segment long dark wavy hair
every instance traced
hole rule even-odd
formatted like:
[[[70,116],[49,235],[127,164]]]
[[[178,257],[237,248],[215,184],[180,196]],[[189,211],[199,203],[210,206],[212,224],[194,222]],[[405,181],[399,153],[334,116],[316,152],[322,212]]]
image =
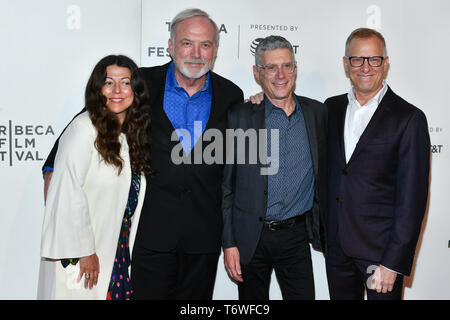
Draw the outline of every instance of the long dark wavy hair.
[[[123,167],[123,160],[120,156],[121,145],[119,139],[121,132],[125,133],[129,149],[131,168],[135,173],[151,174],[150,161],[150,143],[149,139],[150,119],[150,115],[149,96],[144,81],[141,77],[137,66],[134,61],[127,57],[122,55],[110,55],[101,59],[94,68],[92,73],[88,81],[85,92],[85,104],[91,120],[98,132],[95,142],[95,147],[103,158],[105,162],[118,167],[118,173],[119,175]],[[123,124],[121,125],[116,115],[108,110],[106,106],[106,98],[101,91],[105,81],[107,73],[106,68],[113,65],[128,68],[131,73],[131,86],[134,96],[133,102],[127,111]]]

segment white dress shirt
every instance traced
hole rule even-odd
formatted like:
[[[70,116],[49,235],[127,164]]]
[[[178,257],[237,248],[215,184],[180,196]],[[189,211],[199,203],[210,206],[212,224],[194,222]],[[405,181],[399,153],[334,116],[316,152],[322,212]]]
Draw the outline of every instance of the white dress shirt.
[[[346,162],[348,163],[360,138],[384,96],[388,88],[387,84],[383,80],[383,87],[372,99],[363,106],[360,105],[355,96],[353,86],[348,93],[348,104],[345,119],[344,136],[345,152]]]

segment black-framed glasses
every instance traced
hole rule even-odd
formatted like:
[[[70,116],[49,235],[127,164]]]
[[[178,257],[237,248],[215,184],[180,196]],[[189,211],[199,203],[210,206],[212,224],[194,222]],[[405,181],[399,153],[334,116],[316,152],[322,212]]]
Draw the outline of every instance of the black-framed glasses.
[[[362,67],[366,59],[368,62],[369,66],[374,67],[380,67],[382,64],[385,57],[381,56],[361,57],[363,56],[352,56],[350,57],[346,56],[346,57],[349,61],[351,66],[354,67]]]
[[[268,64],[266,65],[257,65],[258,68],[261,68],[265,70],[268,74],[272,76],[276,74],[280,69],[280,67],[276,64]],[[296,62],[290,62],[286,63],[282,63],[281,66],[281,70],[286,73],[288,74],[292,74],[294,71],[296,66]]]

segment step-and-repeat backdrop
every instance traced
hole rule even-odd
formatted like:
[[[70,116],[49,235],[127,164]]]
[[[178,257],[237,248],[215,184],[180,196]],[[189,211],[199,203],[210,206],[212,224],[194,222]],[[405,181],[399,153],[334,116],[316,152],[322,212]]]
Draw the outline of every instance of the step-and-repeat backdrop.
[[[450,143],[450,113],[446,97],[450,88],[447,76],[450,71],[449,49],[450,4],[449,0],[377,0],[307,1],[230,0],[226,1],[210,0],[113,0],[46,0],[42,1],[23,0],[19,1],[3,1],[0,5],[0,89],[0,219],[1,223],[0,242],[0,299],[35,299],[39,265],[40,236],[43,216],[43,182],[40,169],[55,139],[67,123],[83,106],[84,87],[95,63],[102,57],[111,53],[128,55],[143,67],[166,63],[169,59],[167,48],[171,20],[176,13],[187,8],[198,7],[208,12],[219,26],[221,39],[215,71],[238,84],[247,96],[260,91],[252,76],[253,50],[260,38],[273,34],[285,36],[293,44],[299,66],[296,93],[322,101],[330,96],[347,92],[349,87],[342,64],[345,39],[354,28],[365,26],[379,30],[386,38],[391,65],[388,82],[395,92],[424,111],[427,116],[432,144],[432,170],[429,203],[421,234],[412,275],[406,279],[404,299],[450,299],[446,284],[450,284],[450,239],[448,147]],[[222,259],[219,263],[214,299],[237,299],[237,286],[227,278]],[[329,299],[323,256],[320,252],[312,251],[317,299]],[[274,274],[271,289],[271,299],[282,299]]]

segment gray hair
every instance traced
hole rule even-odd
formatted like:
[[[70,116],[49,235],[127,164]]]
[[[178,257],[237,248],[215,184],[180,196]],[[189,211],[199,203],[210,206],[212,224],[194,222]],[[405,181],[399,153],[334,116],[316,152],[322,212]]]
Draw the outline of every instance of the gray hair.
[[[346,41],[345,48],[345,56],[348,56],[349,47],[352,40],[356,38],[357,39],[365,39],[373,37],[379,38],[378,39],[382,42],[383,46],[383,56],[386,57],[387,55],[387,51],[386,42],[382,34],[379,32],[373,29],[367,28],[358,28],[353,31],[349,36]]]
[[[262,39],[257,46],[255,52],[255,64],[259,71],[259,66],[261,65],[262,59],[261,57],[263,52],[267,51],[271,51],[277,49],[285,48],[290,50],[292,58],[292,62],[295,62],[295,54],[292,46],[290,42],[281,36],[272,35]]]
[[[187,19],[197,16],[204,17],[208,19],[212,24],[215,30],[215,45],[218,46],[220,38],[219,34],[219,30],[216,23],[210,18],[209,14],[204,11],[200,9],[194,8],[190,9],[186,9],[178,13],[173,19],[171,23],[170,32],[170,37],[173,43],[175,43],[176,32],[177,26],[179,23]]]

